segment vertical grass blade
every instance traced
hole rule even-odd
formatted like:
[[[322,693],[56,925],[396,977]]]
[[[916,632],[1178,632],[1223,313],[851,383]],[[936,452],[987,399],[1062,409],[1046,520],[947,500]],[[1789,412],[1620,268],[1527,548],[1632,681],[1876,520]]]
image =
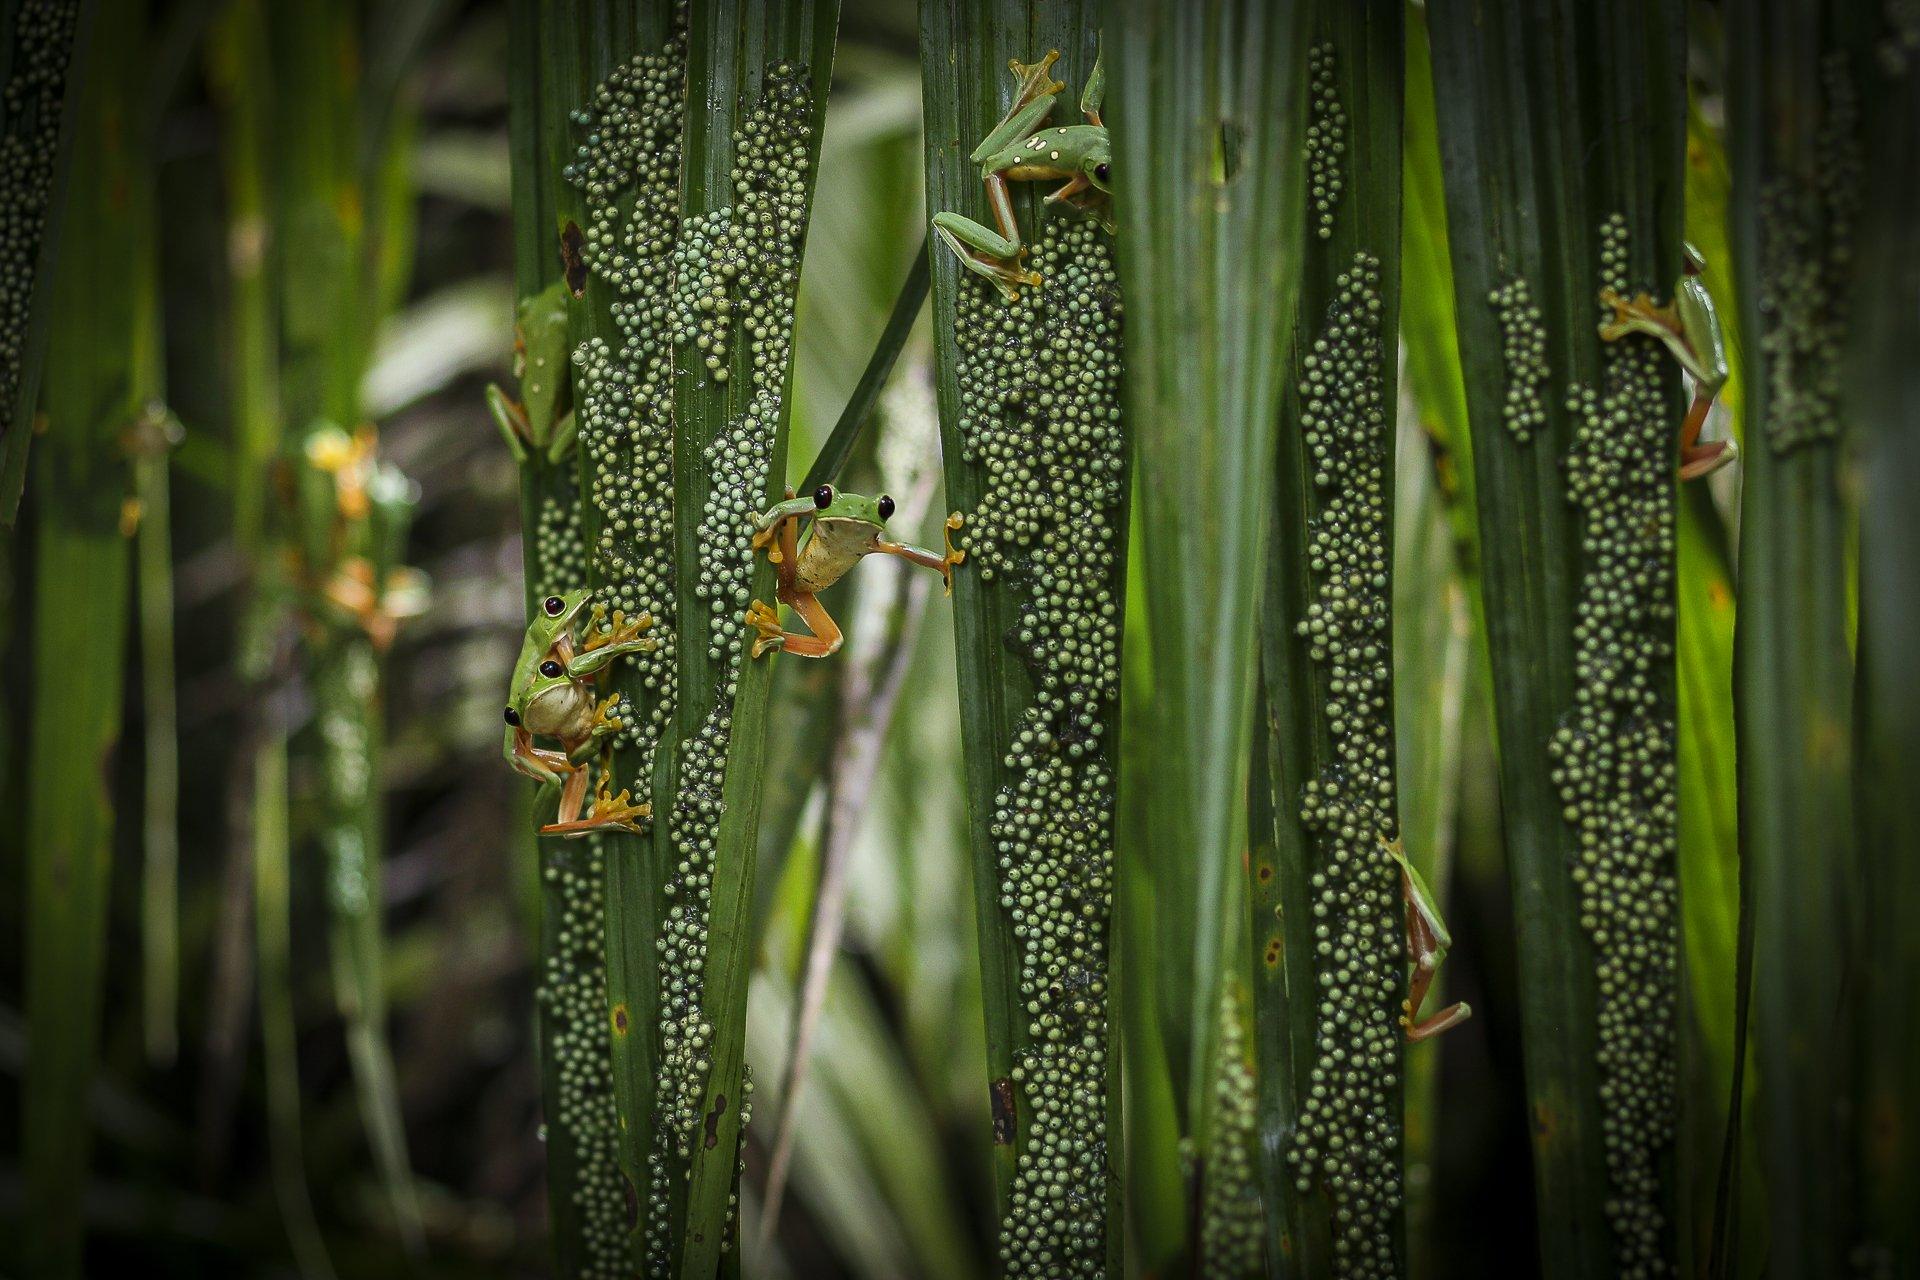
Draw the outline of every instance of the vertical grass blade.
[[[1392,513],[1397,387],[1403,48],[1400,4],[1310,5],[1305,168],[1312,189],[1299,250],[1301,280],[1278,448],[1266,599],[1260,615],[1275,859],[1252,867],[1251,963],[1260,1061],[1262,1198],[1288,1208],[1287,1234],[1278,1251],[1302,1275],[1395,1274],[1403,1266],[1402,1004],[1407,954],[1398,868],[1381,842],[1400,839],[1392,680]],[[1347,1074],[1349,1054],[1369,1064],[1337,1097],[1313,1089],[1313,1081]]]
[[[676,302],[682,341],[709,338],[705,373],[697,367],[676,392],[675,519],[680,656],[672,802],[666,833],[676,855],[711,885],[696,885],[686,908],[706,929],[671,940],[662,965],[685,966],[698,999],[669,1036],[664,1069],[678,1074],[677,1095],[659,1100],[687,1171],[685,1223],[676,1247],[682,1276],[715,1275],[737,1229],[734,1201],[751,1086],[744,1064],[748,978],[754,957],[753,880],[774,663],[749,657],[752,631],[742,622],[749,599],[773,600],[773,566],[751,552],[749,516],[783,497],[794,307],[839,18],[838,0],[816,0],[776,9],[739,0],[695,7],[689,28],[681,252],[688,266]],[[694,310],[701,295],[732,301],[717,321]],[[738,269],[724,281],[713,273],[729,257]],[[675,1037],[698,1027],[708,1047]]]
[[[251,761],[255,789],[252,857],[259,1010],[266,1095],[268,1153],[276,1198],[293,1257],[302,1280],[332,1280],[334,1271],[314,1214],[305,1165],[296,1019],[291,968],[291,837],[289,828],[286,738],[283,732],[272,732]]]
[[[1910,354],[1920,347],[1920,255],[1913,254],[1910,215],[1920,190],[1920,81],[1913,50],[1894,43],[1890,33],[1875,50],[1879,65],[1861,78],[1867,131],[1866,171],[1880,175],[1877,195],[1859,226],[1853,286],[1857,313],[1849,336],[1847,404],[1859,432],[1865,487],[1861,515],[1860,726],[1860,883],[1867,897],[1862,910],[1863,1007],[1873,1012],[1862,1024],[1856,1128],[1862,1200],[1854,1258],[1887,1275],[1920,1270],[1920,1221],[1911,1209],[1920,1199],[1920,1103],[1912,1046],[1920,1043],[1920,1012],[1911,994],[1920,987],[1920,937],[1899,905],[1920,895],[1920,838],[1907,801],[1915,761],[1920,759],[1920,690],[1912,657],[1920,638],[1920,512],[1911,498],[1920,479],[1920,376]]]
[[[363,163],[364,106],[357,70],[361,52],[357,14],[322,0],[294,0],[269,9],[267,27],[275,96],[281,407],[286,421],[295,503],[283,531],[292,550],[293,583],[308,624],[301,657],[314,696],[320,785],[317,836],[323,859],[336,1004],[345,1027],[362,1120],[399,1234],[411,1251],[422,1245],[420,1209],[413,1189],[392,1054],[386,1039],[381,895],[380,676],[378,659],[400,619],[420,606],[396,562],[412,500],[409,483],[376,457],[374,428],[363,423],[359,394],[381,291],[383,255],[405,250],[378,234],[385,206],[373,166]]]
[[[1730,13],[1729,156],[1733,168],[1732,241],[1748,369],[1735,686],[1739,757],[1741,847],[1752,904],[1752,1010],[1761,1160],[1768,1196],[1769,1273],[1781,1275],[1831,1274],[1847,1266],[1857,1197],[1839,1172],[1851,1165],[1846,1116],[1858,1080],[1834,1048],[1852,1043],[1861,1007],[1848,967],[1858,909],[1852,768],[1854,673],[1849,641],[1850,587],[1847,546],[1853,513],[1842,457],[1846,422],[1831,353],[1847,349],[1852,238],[1863,191],[1859,140],[1861,76],[1871,72],[1845,40],[1858,15],[1819,3],[1746,4]]]
[[[23,487],[49,327],[52,290],[68,173],[74,147],[73,104],[89,76],[91,37],[98,0],[19,0],[0,15],[0,79],[5,95],[0,104],[0,207],[5,210],[0,239],[6,246],[6,291],[0,295],[0,526],[12,527]]]
[[[1113,89],[1122,279],[1129,301],[1127,411],[1137,433],[1145,632],[1155,675],[1151,705],[1134,708],[1129,722],[1155,726],[1145,801],[1149,837],[1122,861],[1121,959],[1127,1003],[1129,1163],[1137,1202],[1166,1195],[1152,1171],[1182,1167],[1169,1139],[1182,1137],[1210,1160],[1188,1170],[1183,1206],[1135,1204],[1129,1217],[1182,1230],[1140,1241],[1139,1267],[1164,1271],[1185,1254],[1193,1267],[1235,1272],[1259,1263],[1258,1253],[1209,1249],[1205,1206],[1226,1206],[1251,1189],[1231,1185],[1213,1131],[1228,983],[1244,983],[1246,799],[1253,733],[1257,619],[1265,591],[1264,552],[1275,501],[1273,459],[1296,296],[1302,270],[1307,6],[1294,4],[1195,6],[1122,0],[1108,7],[1108,59]],[[1136,1043],[1164,1046],[1145,1077],[1135,1071]],[[1155,1099],[1171,1101],[1177,1117],[1152,1115]],[[1263,1168],[1270,1168],[1272,1138],[1261,1134]]]
[[[652,989],[650,868],[640,842],[613,838],[541,841],[529,830],[524,838],[537,841],[541,889],[538,1014],[550,1235],[555,1271],[561,1277],[627,1274],[639,1224],[629,1207],[648,1149],[649,1037],[609,1022],[610,1007],[645,1029],[651,1024],[636,993]],[[579,140],[567,116],[588,105],[590,87],[622,60],[665,44],[670,5],[592,15],[587,6],[517,2],[511,6],[511,131],[516,293],[523,309],[564,276],[563,208],[579,216],[580,196],[568,176]],[[554,413],[574,412],[583,444],[555,459],[532,447],[520,467],[524,590],[528,602],[594,582],[611,590],[613,606],[654,613],[653,635],[666,644],[671,620],[654,595],[638,600],[634,578],[662,555],[637,554],[607,563],[613,543],[596,537],[591,556],[583,522],[599,531],[598,507],[583,501],[583,465],[605,468],[602,420],[590,414],[572,366],[542,370],[534,362],[553,358],[522,328],[516,399],[528,402],[542,377],[568,379],[568,394],[556,396]],[[610,325],[607,293],[597,277],[586,281],[586,302],[570,306],[576,337]],[[642,171],[668,190],[640,192],[636,217],[673,205],[678,161],[672,153]],[[644,721],[646,742],[657,736],[657,692],[645,678],[620,680],[617,688]],[[551,820],[550,801],[539,795],[532,806],[536,823]],[[648,104],[654,112],[674,113],[676,101]],[[671,485],[670,477],[651,482],[652,491]],[[632,506],[637,514],[649,495],[642,492]]]
[[[1679,7],[1655,2],[1591,11],[1577,6],[1449,3],[1432,7],[1431,33],[1460,344],[1472,432],[1487,633],[1493,672],[1502,805],[1523,984],[1521,1008],[1542,1264],[1547,1276],[1598,1276],[1672,1259],[1673,1212],[1664,1169],[1672,1144],[1674,991],[1672,545],[1673,364],[1650,339],[1602,346],[1596,332],[1601,286],[1670,296],[1678,268],[1684,87]],[[1640,571],[1630,585],[1607,575],[1628,562]],[[1598,648],[1602,636],[1618,640],[1617,661]],[[1487,67],[1525,68],[1524,74],[1487,76]]]
[[[1118,1084],[1110,1074],[1109,964],[1122,611],[1124,607],[1128,446],[1119,401],[1121,310],[1112,239],[1098,221],[1041,204],[1048,183],[1009,180],[1015,216],[1037,280],[1007,299],[937,238],[930,243],[937,386],[948,507],[966,521],[955,538],[969,557],[955,573],[953,604],[971,867],[984,1003],[993,1179],[1000,1269],[1010,1275],[1118,1272],[1120,1140],[1108,1117]],[[920,13],[928,213],[990,218],[980,163],[967,158],[1009,110],[1020,82],[1006,68],[1057,59],[1050,128],[1087,124],[1075,108],[1097,65],[1101,14],[1094,4],[928,3]]]
[[[178,701],[175,675],[174,614],[169,466],[167,455],[177,440],[178,422],[155,400],[138,419],[139,441],[133,462],[136,535],[138,621],[143,735],[143,789],[141,922],[143,1031],[148,1060],[156,1066],[169,1066],[177,1055],[179,1000],[179,790]],[[152,376],[136,375],[156,390],[160,384],[157,368]],[[141,301],[158,312],[158,296]]]
[[[134,142],[145,135],[133,126],[145,5],[136,0],[114,0],[103,12],[96,67],[73,111],[73,145],[83,151],[60,215],[71,240],[90,249],[72,259],[50,304],[48,364],[43,388],[47,433],[39,453],[33,623],[34,688],[29,756],[33,771],[26,816],[26,1011],[31,1037],[22,1096],[22,1162],[25,1181],[23,1275],[56,1279],[82,1276],[83,1208],[90,1152],[87,1095],[94,1078],[101,1030],[114,813],[109,791],[122,718],[123,654],[129,618],[130,549],[119,523],[128,481],[121,437],[152,389],[134,385],[144,333],[158,318],[129,303],[127,285],[155,271],[150,156]],[[81,679],[68,679],[78,618],[98,656]]]

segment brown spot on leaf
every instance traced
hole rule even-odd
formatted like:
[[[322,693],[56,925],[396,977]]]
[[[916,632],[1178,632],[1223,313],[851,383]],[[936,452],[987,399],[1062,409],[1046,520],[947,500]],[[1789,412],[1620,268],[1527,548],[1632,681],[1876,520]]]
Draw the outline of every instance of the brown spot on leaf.
[[[627,1035],[630,1024],[630,1016],[626,1005],[623,1003],[615,1005],[611,1012],[611,1022],[614,1033],[617,1037],[623,1038]]]
[[[705,1129],[704,1148],[713,1149],[718,1143],[718,1126],[727,1106],[727,1097],[723,1092],[715,1095],[714,1105],[705,1117]]]
[[[1264,884],[1272,880],[1274,873],[1274,869],[1270,864],[1262,863],[1257,869],[1257,876],[1260,882]]]
[[[1009,1077],[1001,1077],[991,1081],[992,1125],[995,1145],[1011,1145],[1015,1137],[1016,1105],[1012,1083]]]
[[[1536,1143],[1543,1145],[1551,1140],[1558,1127],[1558,1115],[1545,1101],[1534,1104],[1534,1127]]]
[[[1268,940],[1264,953],[1264,962],[1268,968],[1278,967],[1282,954],[1282,943],[1279,936],[1275,935]]]
[[[584,235],[576,222],[569,220],[562,229],[560,237],[561,261],[566,285],[574,298],[583,297],[588,277],[588,269],[583,257]]]

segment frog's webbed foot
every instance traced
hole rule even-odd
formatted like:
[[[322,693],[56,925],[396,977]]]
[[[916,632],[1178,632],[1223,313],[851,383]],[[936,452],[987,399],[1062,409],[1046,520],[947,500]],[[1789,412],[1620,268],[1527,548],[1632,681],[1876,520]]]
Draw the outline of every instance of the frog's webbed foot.
[[[1682,332],[1676,308],[1670,304],[1664,306],[1654,303],[1650,295],[1643,292],[1628,300],[1610,287],[1600,292],[1600,302],[1613,310],[1613,318],[1599,324],[1599,335],[1605,341],[1616,341],[1632,333],[1643,333],[1668,341]]]
[[[744,619],[745,623],[758,633],[758,638],[753,641],[752,656],[757,659],[771,650],[784,649],[786,641],[786,635],[779,622],[778,609],[756,599],[751,602]]]
[[[597,745],[601,739],[617,733],[625,728],[625,721],[615,714],[623,697],[616,691],[600,702],[596,709],[589,728],[589,743]]]
[[[1471,1008],[1464,1002],[1458,1002],[1420,1022],[1413,1021],[1414,1006],[1410,1000],[1402,1003],[1405,1011],[1399,1019],[1408,1043],[1415,1043],[1438,1035],[1467,1020],[1471,1015]]]
[[[966,550],[954,547],[951,534],[964,525],[964,517],[960,512],[956,511],[949,514],[943,525],[944,564],[941,570],[947,595],[951,595],[952,587],[952,567],[963,563],[967,556]]]
[[[1020,265],[1020,260],[1026,251],[1024,247],[959,214],[943,212],[934,217],[933,229],[953,252],[966,269],[989,279],[1009,301],[1017,300],[1019,285],[1038,286],[1043,282],[1039,274]]]
[[[644,612],[629,620],[621,610],[614,610],[606,630],[599,629],[608,616],[604,606],[595,604],[592,614],[592,624],[588,629],[588,636],[580,648],[583,653],[618,645],[633,646],[652,625],[651,615]]]
[[[640,835],[639,822],[650,817],[652,809],[648,803],[632,804],[629,790],[623,789],[616,795],[611,793],[609,771],[602,768],[593,803],[585,817],[546,825],[540,828],[541,834],[576,838],[593,832],[612,829]]]
[[[1052,78],[1050,69],[1060,56],[1059,49],[1050,50],[1036,63],[1023,63],[1016,59],[1009,60],[1008,65],[1018,84],[1015,100],[1008,113],[1009,118],[1030,103],[1042,97],[1063,91],[1066,85]]]

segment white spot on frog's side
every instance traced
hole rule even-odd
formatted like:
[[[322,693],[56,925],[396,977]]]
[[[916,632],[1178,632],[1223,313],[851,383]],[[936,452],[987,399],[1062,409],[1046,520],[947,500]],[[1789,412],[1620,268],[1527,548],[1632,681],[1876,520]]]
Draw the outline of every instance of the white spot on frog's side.
[[[1054,150],[1049,153],[1051,159],[1056,161],[1060,158],[1060,154],[1058,150]]]

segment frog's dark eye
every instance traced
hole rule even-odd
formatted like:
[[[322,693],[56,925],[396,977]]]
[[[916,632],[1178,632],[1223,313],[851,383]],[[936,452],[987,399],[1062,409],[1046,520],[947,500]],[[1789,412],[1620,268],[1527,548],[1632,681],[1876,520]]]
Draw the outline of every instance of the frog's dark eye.
[[[815,506],[820,509],[825,509],[833,502],[835,494],[831,485],[823,484],[816,489],[813,495]]]
[[[1109,177],[1109,164],[1103,162],[1095,166],[1094,175],[1097,181],[1104,183],[1108,181]]]
[[[540,674],[548,678],[558,678],[562,673],[562,666],[556,661],[550,659],[541,663],[539,668]]]
[[[518,713],[511,707],[504,708],[504,718],[506,723],[510,726],[519,727],[521,723]]]
[[[564,601],[559,596],[548,596],[543,603],[543,608],[548,617],[558,617],[564,610]]]
[[[889,496],[883,495],[878,499],[877,507],[880,518],[883,522],[890,518],[894,512],[895,508],[894,500]]]

